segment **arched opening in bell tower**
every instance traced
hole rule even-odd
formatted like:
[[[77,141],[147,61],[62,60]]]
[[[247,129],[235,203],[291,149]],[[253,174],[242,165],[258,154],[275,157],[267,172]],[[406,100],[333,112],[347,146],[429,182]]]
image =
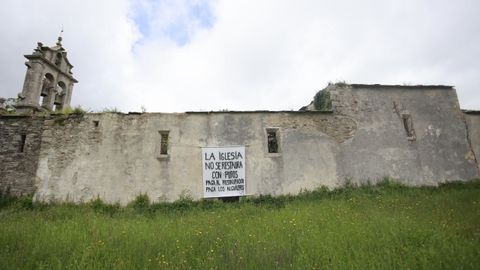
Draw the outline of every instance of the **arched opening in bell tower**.
[[[67,89],[66,85],[63,81],[59,81],[57,84],[55,97],[54,102],[54,110],[56,111],[61,110],[63,109],[64,97],[66,93],[66,89]]]
[[[49,106],[49,98],[46,97],[48,97],[52,94],[52,90],[54,82],[54,78],[52,74],[50,73],[46,73],[43,78],[42,83],[42,87],[41,91],[39,104],[40,106],[48,108]]]

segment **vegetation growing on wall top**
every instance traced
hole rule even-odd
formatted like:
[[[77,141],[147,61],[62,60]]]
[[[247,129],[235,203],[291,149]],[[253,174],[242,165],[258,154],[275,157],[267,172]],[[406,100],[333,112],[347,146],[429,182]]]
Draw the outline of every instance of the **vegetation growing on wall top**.
[[[14,98],[8,98],[6,99],[0,98],[0,115],[8,115],[15,114],[16,112],[16,110],[15,105],[16,105],[18,100]]]
[[[88,112],[86,111],[80,106],[77,106],[74,108],[67,107],[58,112],[66,116],[71,115],[76,115],[83,116],[83,115]]]
[[[315,110],[322,111],[331,111],[332,109],[332,102],[330,96],[330,92],[324,90],[320,90],[322,91],[317,92],[314,98],[314,106]]]
[[[120,113],[120,110],[116,107],[105,107],[104,109],[99,112],[103,113]]]

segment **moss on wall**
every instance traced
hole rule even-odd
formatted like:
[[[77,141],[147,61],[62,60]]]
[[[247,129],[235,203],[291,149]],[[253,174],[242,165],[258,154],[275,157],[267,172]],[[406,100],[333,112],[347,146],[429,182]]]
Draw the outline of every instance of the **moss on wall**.
[[[330,92],[321,90],[323,91],[321,91],[317,92],[314,98],[314,106],[315,110],[324,111],[331,111],[332,109],[332,102],[330,96]]]

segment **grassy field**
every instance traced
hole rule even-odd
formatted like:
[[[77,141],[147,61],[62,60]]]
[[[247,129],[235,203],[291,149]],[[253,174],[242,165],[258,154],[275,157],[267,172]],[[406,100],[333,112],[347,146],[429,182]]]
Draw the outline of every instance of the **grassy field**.
[[[64,204],[58,205],[33,204],[29,198],[13,200],[2,198],[0,206],[0,269],[159,269],[414,269],[480,269],[480,181],[465,184],[450,184],[435,188],[409,188],[388,182],[375,186],[357,188],[349,187],[332,191],[322,189],[303,193],[298,196],[274,198],[268,196],[246,199],[238,203],[227,203],[207,201],[193,202],[186,197],[174,203],[150,204],[145,196],[139,196],[130,206],[122,208],[117,205],[106,205],[99,200],[83,205]]]

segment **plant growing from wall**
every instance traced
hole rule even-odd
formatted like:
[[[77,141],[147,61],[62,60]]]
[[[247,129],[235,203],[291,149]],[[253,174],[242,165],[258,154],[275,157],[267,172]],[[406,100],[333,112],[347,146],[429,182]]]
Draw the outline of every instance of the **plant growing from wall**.
[[[68,107],[63,109],[58,113],[65,116],[74,115],[82,116],[87,112],[80,106],[76,106],[75,108],[72,108]]]
[[[331,111],[332,109],[332,102],[330,96],[330,92],[322,90],[322,91],[317,92],[314,98],[314,106],[315,110],[322,111]]]
[[[64,126],[66,121],[71,115],[79,117],[83,117],[85,113],[88,113],[80,106],[76,106],[75,108],[71,108],[69,107],[65,108],[60,111],[52,112],[52,114],[56,116],[54,122],[59,125]]]
[[[100,112],[103,113],[118,113],[120,112],[118,108],[114,107],[106,107]]]
[[[11,98],[3,99],[5,98],[0,98],[0,114],[10,115],[15,114],[16,114],[16,109],[15,107],[19,99]]]

